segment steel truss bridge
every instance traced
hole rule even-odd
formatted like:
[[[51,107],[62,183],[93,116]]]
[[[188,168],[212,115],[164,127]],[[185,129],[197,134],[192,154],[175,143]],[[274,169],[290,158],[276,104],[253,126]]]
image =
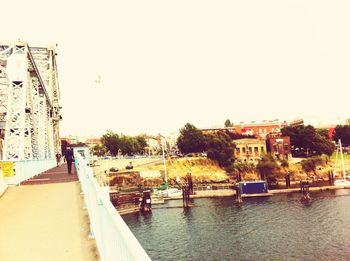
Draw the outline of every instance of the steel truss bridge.
[[[61,119],[60,108],[61,110],[56,59],[56,52],[54,46],[42,47],[30,47],[26,42],[18,42],[14,44],[0,44],[0,166],[3,173],[0,172],[0,197],[10,185],[17,185],[55,166],[54,156],[56,152],[61,151],[59,131],[59,123]],[[110,201],[108,187],[100,187],[85,159],[77,155],[75,163],[90,221],[91,235],[95,238],[98,251],[102,261],[117,260],[150,260],[147,254],[114,208]],[[10,163],[11,175],[4,175],[3,163]]]
[[[8,44],[0,43],[0,151],[0,159],[8,161],[25,160],[38,160],[53,159],[56,152],[61,150],[59,130],[59,123],[61,119],[60,108],[60,93],[59,89],[55,46],[41,47],[32,47],[24,42],[18,42],[14,44]]]

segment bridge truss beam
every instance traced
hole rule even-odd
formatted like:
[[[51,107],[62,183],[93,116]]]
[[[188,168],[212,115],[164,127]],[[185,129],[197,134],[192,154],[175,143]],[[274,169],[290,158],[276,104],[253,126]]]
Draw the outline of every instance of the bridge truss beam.
[[[54,158],[55,152],[60,151],[59,122],[61,118],[60,109],[60,94],[59,90],[56,58],[56,53],[54,47],[30,47],[27,43],[21,42],[14,44],[0,44],[0,155],[0,159],[5,160],[13,160],[50,159]]]

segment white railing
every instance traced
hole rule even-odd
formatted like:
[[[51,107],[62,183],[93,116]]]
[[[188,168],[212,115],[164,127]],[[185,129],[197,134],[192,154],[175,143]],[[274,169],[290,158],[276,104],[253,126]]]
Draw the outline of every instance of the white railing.
[[[88,167],[84,159],[80,158],[76,159],[76,168],[84,196],[85,204],[89,214],[91,232],[96,241],[96,244],[102,261],[116,261],[114,260],[133,261],[137,260],[144,261],[151,260],[147,254],[112,204],[109,198],[109,187],[100,187],[93,175],[92,169]]]
[[[47,159],[43,160],[29,160],[13,161],[14,165],[14,175],[10,177],[4,177],[4,181],[9,185],[17,185],[24,181],[33,177],[47,170],[56,166],[56,161],[53,159]]]

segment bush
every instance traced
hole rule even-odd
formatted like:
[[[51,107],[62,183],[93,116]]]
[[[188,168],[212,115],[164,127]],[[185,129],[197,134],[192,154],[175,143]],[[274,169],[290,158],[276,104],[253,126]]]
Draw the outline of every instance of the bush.
[[[256,167],[261,176],[262,181],[263,180],[268,179],[266,180],[271,180],[280,174],[280,168],[275,158],[269,154],[265,155],[264,155],[258,163]]]

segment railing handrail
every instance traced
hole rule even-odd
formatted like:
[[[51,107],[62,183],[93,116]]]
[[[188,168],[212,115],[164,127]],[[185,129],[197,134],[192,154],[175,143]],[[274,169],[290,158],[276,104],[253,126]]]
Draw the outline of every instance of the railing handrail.
[[[151,260],[131,231],[112,204],[109,198],[109,190],[106,190],[107,187],[100,187],[97,181],[93,175],[92,169],[88,166],[85,160],[80,157],[76,160],[77,171],[84,195],[85,204],[89,212],[90,224],[92,232],[95,238],[97,247],[102,261],[117,260],[142,260],[147,261]]]

